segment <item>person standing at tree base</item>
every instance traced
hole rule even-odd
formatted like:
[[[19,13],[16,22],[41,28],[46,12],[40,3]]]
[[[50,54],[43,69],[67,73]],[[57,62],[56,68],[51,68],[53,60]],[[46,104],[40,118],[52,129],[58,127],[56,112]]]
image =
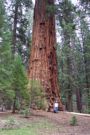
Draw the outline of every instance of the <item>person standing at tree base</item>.
[[[57,99],[54,104],[54,113],[57,113],[58,111],[58,105],[59,107]]]

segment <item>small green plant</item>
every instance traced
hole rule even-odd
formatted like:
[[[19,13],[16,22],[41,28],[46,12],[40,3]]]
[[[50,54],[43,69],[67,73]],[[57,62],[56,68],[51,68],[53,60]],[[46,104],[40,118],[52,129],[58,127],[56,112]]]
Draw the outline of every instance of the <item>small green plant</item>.
[[[71,120],[70,121],[70,125],[74,126],[77,125],[77,120],[76,116],[72,116]]]
[[[11,117],[11,118],[8,119],[2,129],[14,129],[19,128],[19,124],[14,120],[15,119]]]
[[[28,108],[25,109],[20,111],[20,115],[21,114],[26,118],[28,118],[30,115],[30,109]]]
[[[45,95],[45,91],[39,80],[29,80],[29,83],[28,88],[30,92],[30,107],[34,109],[41,109],[45,110],[47,106],[47,101]]]

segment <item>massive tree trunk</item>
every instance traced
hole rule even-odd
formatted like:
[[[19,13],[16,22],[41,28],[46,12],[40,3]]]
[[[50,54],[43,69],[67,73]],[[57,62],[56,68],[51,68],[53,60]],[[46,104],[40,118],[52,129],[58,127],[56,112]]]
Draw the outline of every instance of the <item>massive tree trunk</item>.
[[[32,44],[30,60],[29,73],[29,78],[35,80],[39,80],[45,91],[46,95],[49,105],[49,110],[51,110],[53,106],[53,104],[56,98],[58,100],[60,109],[60,110],[64,109],[62,107],[61,99],[59,93],[60,92],[59,90],[57,76],[57,70],[56,53],[56,46],[55,23],[55,19],[54,14],[46,12],[48,6],[50,6],[52,7],[54,4],[54,0],[36,0],[36,2],[34,12],[34,18],[33,31]],[[47,3],[48,5],[47,7]]]

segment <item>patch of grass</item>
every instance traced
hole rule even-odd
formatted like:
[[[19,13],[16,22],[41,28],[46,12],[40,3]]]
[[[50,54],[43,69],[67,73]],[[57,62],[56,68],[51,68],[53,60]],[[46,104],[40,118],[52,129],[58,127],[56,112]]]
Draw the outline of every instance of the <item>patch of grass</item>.
[[[10,117],[5,123],[3,127],[1,128],[4,129],[14,129],[19,128],[19,123],[12,117]]]
[[[40,133],[44,133],[43,134],[47,132],[50,134],[52,134],[52,132],[53,132],[55,128],[53,127],[56,126],[52,124],[52,123],[45,119],[40,119],[42,120],[35,121],[28,124],[27,127],[21,128],[23,127],[16,129],[7,129],[9,130],[6,129],[0,130],[0,135],[39,135]]]
[[[35,130],[32,128],[19,128],[21,129],[8,130],[0,130],[0,135],[38,135],[36,131],[35,133]]]

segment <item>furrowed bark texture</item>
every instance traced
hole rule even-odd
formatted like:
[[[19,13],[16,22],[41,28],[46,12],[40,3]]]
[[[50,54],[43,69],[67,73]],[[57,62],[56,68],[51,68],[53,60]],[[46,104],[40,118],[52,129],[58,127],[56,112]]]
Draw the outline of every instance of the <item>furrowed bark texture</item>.
[[[41,83],[45,91],[46,96],[49,104],[49,110],[51,110],[53,106],[55,99],[57,99],[59,103],[60,110],[64,109],[62,107],[61,99],[59,93],[60,93],[58,85],[57,74],[57,70],[56,53],[56,43],[55,26],[55,19],[54,14],[48,13],[46,12],[47,8],[47,4],[51,6],[54,5],[54,0],[36,0],[36,2],[34,10],[34,19],[33,30],[32,45],[30,59],[29,74],[29,78],[35,80],[39,80]]]

